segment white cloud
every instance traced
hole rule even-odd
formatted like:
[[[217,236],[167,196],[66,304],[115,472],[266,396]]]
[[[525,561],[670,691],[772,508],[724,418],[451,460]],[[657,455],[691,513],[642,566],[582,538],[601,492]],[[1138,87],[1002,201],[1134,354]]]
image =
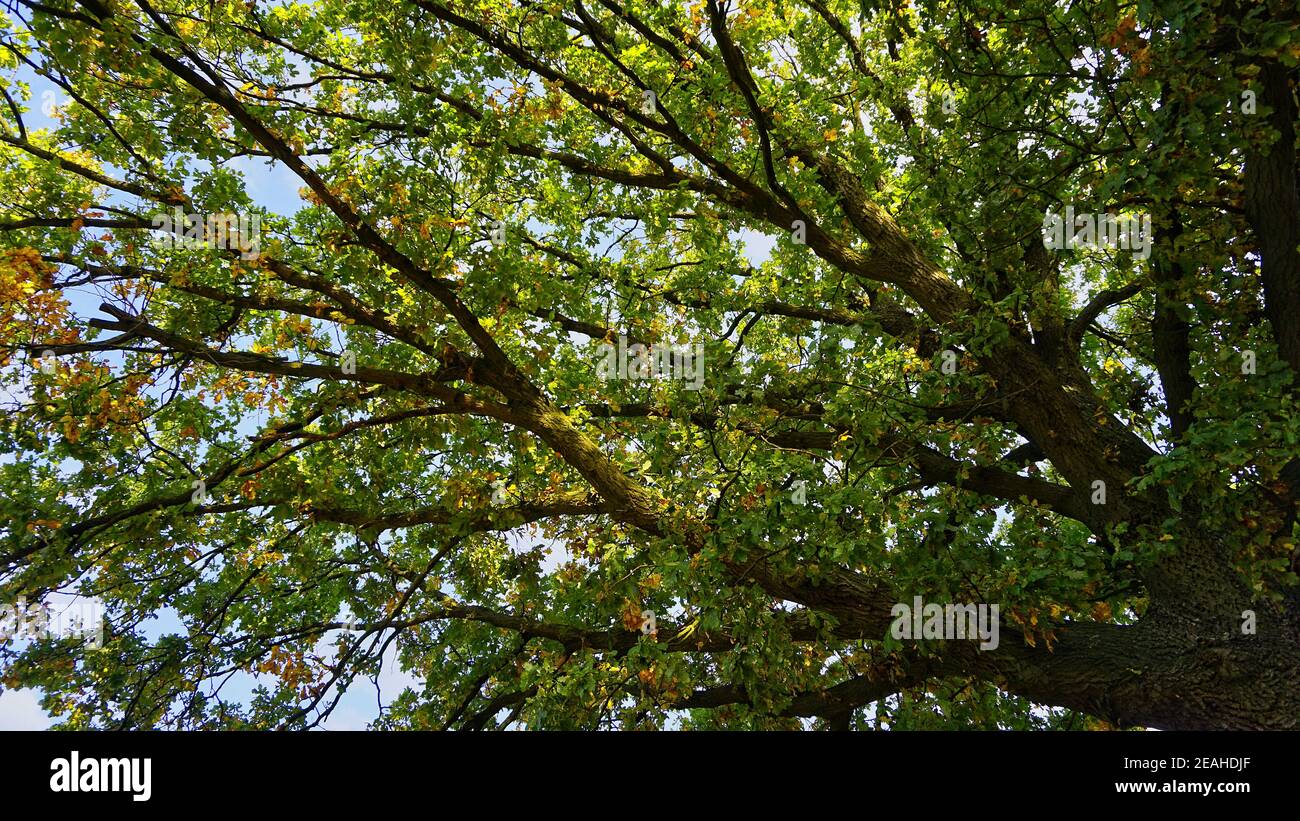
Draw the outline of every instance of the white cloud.
[[[19,690],[8,690],[0,694],[0,731],[21,730],[44,730],[49,728],[53,721],[40,707],[35,689],[21,689]]]
[[[747,228],[731,231],[728,237],[734,242],[739,241],[743,246],[743,252],[750,264],[756,268],[760,266],[769,259],[778,237],[760,232]]]

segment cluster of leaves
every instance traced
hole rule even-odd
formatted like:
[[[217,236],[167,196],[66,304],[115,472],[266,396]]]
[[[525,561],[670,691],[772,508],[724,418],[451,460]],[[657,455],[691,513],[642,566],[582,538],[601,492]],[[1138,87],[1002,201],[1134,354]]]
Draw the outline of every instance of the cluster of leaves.
[[[788,592],[829,588],[850,572],[899,600],[997,602],[1020,634],[1003,642],[1050,653],[1062,624],[1126,624],[1148,606],[1139,569],[1158,561],[1177,527],[1222,532],[1243,579],[1273,598],[1294,581],[1278,479],[1300,444],[1291,375],[1265,330],[1238,177],[1241,153],[1270,135],[1235,103],[1264,58],[1295,67],[1297,27],[1261,10],[1233,23],[1249,48],[1229,62],[1205,53],[1226,13],[1190,3],[748,1],[725,3],[318,0],[314,3],[22,1],[1,26],[0,370],[10,411],[0,425],[0,570],[7,595],[95,594],[109,606],[109,639],[95,651],[55,638],[0,650],[5,687],[40,687],[48,710],[71,727],[301,727],[324,721],[345,691],[397,664],[417,681],[382,710],[377,727],[800,727],[1074,727],[1083,717],[1009,694],[994,677],[961,675],[946,647],[905,648]],[[1158,452],[1135,489],[1163,488],[1179,518],[1167,527],[1093,522],[1063,501],[1078,478],[1044,458],[1008,459],[1024,442],[988,361],[1025,338],[1060,350],[1059,368],[1095,396],[1095,410]],[[870,255],[887,244],[829,181],[828,160],[847,170],[870,207],[886,214],[970,301],[945,320]],[[1044,212],[1073,204],[1081,211],[1152,213],[1160,231],[1149,263],[1103,248],[1047,256],[1039,232]],[[677,380],[601,382],[596,346],[622,337],[652,345],[699,345],[708,376],[698,392]],[[171,211],[258,214],[264,234],[256,260],[223,249],[160,247],[150,218]],[[1150,322],[1163,310],[1188,327],[1189,428],[1170,418]],[[26,106],[43,86],[71,95],[52,129],[28,130]],[[1117,308],[1073,327],[1091,299],[1111,291]],[[806,239],[786,229],[790,212],[816,230]],[[810,697],[866,683],[844,702]],[[47,347],[59,353],[53,374],[33,361]],[[1261,364],[1249,378],[1237,366],[1245,349]],[[270,203],[265,180],[295,179]]]

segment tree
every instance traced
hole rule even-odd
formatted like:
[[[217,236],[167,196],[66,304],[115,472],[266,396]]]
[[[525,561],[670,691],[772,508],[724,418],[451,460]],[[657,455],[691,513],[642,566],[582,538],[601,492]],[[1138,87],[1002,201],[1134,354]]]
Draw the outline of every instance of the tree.
[[[1300,231],[1295,132],[1300,18],[1289,3],[706,0],[691,5],[643,0],[246,3],[175,0],[17,0],[4,29],[0,238],[6,390],[1,567],[7,600],[73,591],[102,598],[109,617],[102,648],[57,635],[0,650],[5,685],[42,687],[47,707],[72,727],[311,727],[392,650],[416,680],[376,721],[386,727],[1026,727],[1295,728],[1300,722],[1296,522],[1300,491]],[[899,635],[896,613],[922,602],[992,606],[1000,642]],[[54,128],[35,129],[27,107],[42,88],[55,93]],[[300,185],[294,207],[268,205],[268,178]],[[251,674],[260,682],[246,700],[220,689]],[[165,609],[176,628],[150,634],[150,619]]]

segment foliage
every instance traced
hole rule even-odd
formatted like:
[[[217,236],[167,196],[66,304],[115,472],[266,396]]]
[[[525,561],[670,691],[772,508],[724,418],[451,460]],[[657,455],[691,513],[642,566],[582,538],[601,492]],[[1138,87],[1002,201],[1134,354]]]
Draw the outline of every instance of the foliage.
[[[1269,163],[1293,161],[1298,21],[1287,3],[818,0],[520,2],[18,0],[0,50],[0,362],[9,412],[0,426],[3,599],[73,591],[105,601],[110,629],[100,650],[55,638],[0,649],[4,686],[39,686],[66,727],[306,727],[395,654],[415,680],[375,721],[386,728],[652,728],[1238,726],[1300,721],[1293,699],[1271,716],[1186,667],[1134,671],[1148,644],[1175,646],[1154,611],[1188,619],[1186,659],[1257,607],[1264,636],[1289,646],[1300,427],[1292,322],[1300,294],[1271,271],[1296,270],[1294,183]],[[913,598],[1001,605],[1002,646],[982,654],[971,642],[899,641],[890,636],[890,605]],[[1149,213],[1156,230],[1150,259],[1111,248],[1045,250],[1042,217],[1067,205],[1095,213]],[[706,377],[699,391],[678,380],[599,380],[599,342],[701,347]],[[225,247],[160,248],[152,218],[175,210],[259,215],[262,235],[256,259]],[[1200,713],[1174,701],[1199,687],[1241,706]],[[1245,636],[1241,666],[1295,663]],[[50,129],[31,124],[45,89],[63,99]]]

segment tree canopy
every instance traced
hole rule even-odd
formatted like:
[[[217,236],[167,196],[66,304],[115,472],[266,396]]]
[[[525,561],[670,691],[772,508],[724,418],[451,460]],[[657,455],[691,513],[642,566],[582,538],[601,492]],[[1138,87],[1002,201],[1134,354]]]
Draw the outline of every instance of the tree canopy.
[[[416,682],[382,708],[376,728],[1295,728],[1300,722],[1300,603],[1296,586],[1300,453],[1300,223],[1295,130],[1300,18],[1287,2],[976,0],[574,0],[312,0],[12,0],[0,37],[0,368],[6,412],[0,427],[0,599],[97,596],[107,609],[102,646],[59,635],[0,647],[3,686],[40,688],[46,708],[69,728],[306,728],[324,721],[338,700],[393,658]],[[896,605],[924,602],[996,605],[999,643],[895,635]],[[1045,214],[1146,217],[1148,247],[1044,242]],[[241,215],[238,242],[175,241],[187,216]],[[638,344],[678,369],[639,371]]]

